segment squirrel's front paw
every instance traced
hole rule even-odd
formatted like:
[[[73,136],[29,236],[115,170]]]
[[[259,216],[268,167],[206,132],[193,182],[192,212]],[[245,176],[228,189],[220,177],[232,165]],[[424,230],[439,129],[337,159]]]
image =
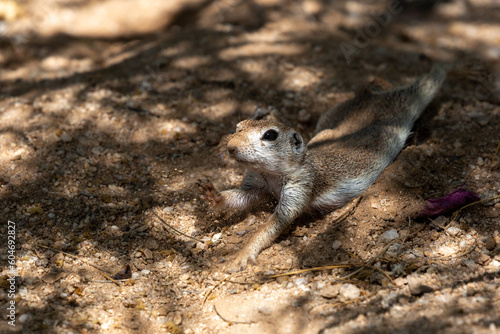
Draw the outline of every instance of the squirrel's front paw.
[[[255,257],[247,252],[242,250],[242,251],[238,252],[234,260],[224,267],[224,271],[227,273],[233,273],[237,272],[242,271],[246,268],[249,262],[255,265],[257,264]]]
[[[208,180],[203,181],[199,179],[196,183],[196,184],[201,195],[201,198],[207,202],[212,206],[215,206],[220,203],[223,199],[222,195],[215,188],[212,183]]]

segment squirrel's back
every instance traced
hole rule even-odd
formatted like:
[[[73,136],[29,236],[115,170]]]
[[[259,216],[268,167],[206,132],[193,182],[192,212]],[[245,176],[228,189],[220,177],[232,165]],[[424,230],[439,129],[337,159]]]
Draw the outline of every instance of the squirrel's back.
[[[434,98],[446,77],[446,71],[440,66],[434,66],[431,72],[421,77],[411,85],[406,87],[386,90],[381,90],[381,88],[387,88],[391,84],[380,85],[366,89],[359,93],[352,99],[338,105],[322,115],[317,124],[315,133],[317,134],[326,129],[334,129],[336,136],[341,136],[355,132],[379,121],[385,121],[398,122],[403,125],[411,128],[414,122],[421,114],[430,101]]]
[[[335,107],[323,115],[318,122],[315,135],[307,145],[316,167],[316,188],[320,189],[318,197],[313,201],[312,205],[321,209],[330,209],[341,206],[367,189],[378,177],[385,167],[389,165],[402,149],[414,123],[428,104],[437,93],[446,76],[446,72],[440,67],[434,67],[430,73],[421,77],[413,84],[406,87],[384,91],[378,90],[365,90],[354,98]]]

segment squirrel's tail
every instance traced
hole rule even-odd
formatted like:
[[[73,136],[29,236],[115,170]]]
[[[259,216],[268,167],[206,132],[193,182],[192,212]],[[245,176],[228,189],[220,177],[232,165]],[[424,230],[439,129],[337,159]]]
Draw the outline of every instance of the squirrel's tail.
[[[418,79],[414,84],[403,90],[403,95],[407,97],[407,106],[409,106],[409,114],[406,115],[408,121],[412,124],[421,114],[425,108],[432,100],[439,90],[446,77],[447,70],[442,66],[436,65],[432,68],[431,72]]]
[[[414,86],[415,86],[419,96],[423,103],[428,104],[433,98],[436,94],[440,88],[446,77],[446,71],[443,66],[436,65],[432,68],[431,72],[423,76],[415,82]]]

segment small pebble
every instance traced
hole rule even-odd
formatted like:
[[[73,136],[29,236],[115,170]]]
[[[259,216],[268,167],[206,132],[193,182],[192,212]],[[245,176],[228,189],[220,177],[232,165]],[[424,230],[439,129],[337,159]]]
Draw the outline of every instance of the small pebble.
[[[297,278],[295,281],[295,285],[298,286],[300,286],[307,285],[308,281],[307,279],[303,278]]]
[[[68,134],[66,133],[62,135],[61,138],[63,142],[70,142],[73,138]]]
[[[153,254],[151,250],[147,248],[146,247],[143,251],[144,255],[145,255],[146,259],[151,259],[153,258]]]
[[[163,306],[161,307],[156,310],[156,314],[159,316],[165,316],[172,310],[169,307]]]
[[[335,240],[332,244],[332,248],[335,250],[337,250],[342,246],[342,242],[339,240]]]
[[[485,248],[489,251],[491,251],[495,249],[497,244],[495,238],[491,236],[489,236],[485,241]]]
[[[481,254],[477,259],[476,263],[483,265],[485,265],[489,263],[491,259],[487,254],[481,253]]]
[[[422,284],[419,278],[417,277],[412,276],[408,276],[407,279],[410,294],[414,296],[419,296],[425,293],[434,291],[433,290],[433,288],[429,286]]]
[[[218,233],[214,234],[211,240],[214,243],[218,242],[221,238],[222,237],[222,233]]]
[[[23,324],[30,320],[31,318],[31,314],[27,313],[23,314],[21,314],[18,319],[19,323]]]
[[[334,285],[330,285],[328,284],[327,286],[319,290],[319,293],[322,297],[330,299],[335,297],[339,294],[341,286],[338,284]]]
[[[396,229],[392,229],[385,232],[378,237],[378,241],[382,243],[386,243],[391,241],[399,237],[399,234]]]
[[[381,306],[385,308],[388,308],[394,304],[397,303],[399,296],[399,294],[395,292],[390,292],[388,295],[384,296],[381,302]]]
[[[158,242],[153,238],[151,237],[147,239],[146,240],[144,244],[145,247],[152,250],[155,250],[159,248]]]
[[[352,284],[344,284],[340,289],[339,293],[344,299],[349,300],[353,300],[359,298],[360,294],[360,291],[358,287]]]
[[[18,294],[23,297],[25,297],[26,296],[28,291],[26,287],[21,287],[20,289],[19,287]]]
[[[174,317],[174,320],[173,320],[176,325],[180,325],[182,321],[182,314],[180,313],[176,313]]]
[[[455,226],[449,226],[451,227],[447,228],[447,232],[452,235],[455,236],[459,234],[462,230],[459,228]]]
[[[380,202],[376,199],[374,198],[372,199],[370,204],[371,208],[378,209],[380,208]]]
[[[387,253],[392,256],[394,256],[398,254],[400,252],[401,248],[401,244],[399,243],[394,243],[388,248]]]

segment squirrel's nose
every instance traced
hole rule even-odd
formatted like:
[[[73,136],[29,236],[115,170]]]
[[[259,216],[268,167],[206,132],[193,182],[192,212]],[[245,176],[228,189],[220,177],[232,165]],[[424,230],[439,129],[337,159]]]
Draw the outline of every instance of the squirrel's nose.
[[[237,148],[233,146],[229,146],[227,149],[229,154],[230,155],[234,156],[237,152]]]

